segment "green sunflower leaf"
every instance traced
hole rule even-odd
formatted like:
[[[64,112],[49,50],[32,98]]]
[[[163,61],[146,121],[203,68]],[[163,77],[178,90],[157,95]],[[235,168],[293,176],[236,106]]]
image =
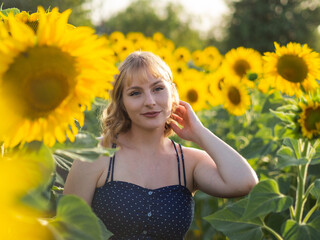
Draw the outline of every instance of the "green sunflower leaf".
[[[293,220],[287,220],[287,221],[284,226],[283,235],[285,240],[301,240],[299,239],[308,240],[319,240],[320,238],[320,233],[319,229],[320,223],[320,216],[318,216],[311,222],[307,224],[303,223],[304,224],[300,224]]]
[[[293,123],[296,117],[296,114],[292,113],[285,112],[281,111],[277,111],[270,109],[270,112],[275,116],[281,120],[286,123]]]
[[[318,179],[314,181],[314,185],[310,192],[312,196],[316,198],[317,200],[317,204],[320,205],[320,179]]]
[[[57,163],[60,167],[64,169],[68,169],[71,162],[76,159],[82,161],[88,162],[92,162],[96,160],[103,155],[107,156],[111,156],[119,149],[115,148],[116,149],[105,148],[99,145],[99,141],[93,134],[86,132],[81,132],[75,136],[75,141],[73,142],[68,141],[63,144],[58,143],[53,146],[52,150],[54,153],[54,157]]]
[[[92,211],[89,205],[83,200],[78,197],[71,195],[65,195],[59,199],[57,208],[57,212],[56,217],[48,222],[49,228],[58,239],[71,240],[75,239],[80,240],[101,240],[106,239],[112,235],[112,234],[105,229],[102,228],[101,224],[96,216]]]
[[[8,16],[11,11],[14,15],[15,15],[21,12],[20,11],[18,8],[12,8],[2,9],[2,5],[0,11],[3,15]]]
[[[280,193],[278,185],[276,181],[272,179],[268,179],[258,183],[251,191],[248,196],[248,203],[242,219],[252,219],[265,216],[271,212],[281,212],[289,208],[293,204],[293,200],[291,197],[284,195]]]
[[[80,149],[85,147],[86,148],[97,147],[99,143],[99,139],[96,138],[93,134],[89,132],[81,131],[75,137],[74,143],[68,140],[65,142],[61,144],[62,143],[57,143],[52,147],[53,151],[56,149],[63,149],[74,148],[78,148]]]
[[[114,152],[118,150],[117,148],[113,149],[108,149],[100,147],[95,147],[97,148],[86,148],[80,149],[76,148],[72,149],[60,149],[62,150],[56,149],[55,154],[65,158],[76,159],[82,161],[88,162],[92,162],[96,160],[102,155],[109,156],[113,156]]]
[[[277,151],[278,161],[277,167],[281,169],[282,168],[289,166],[293,166],[304,165],[308,163],[308,160],[305,158],[301,158],[297,159],[296,154],[295,154],[293,149],[287,146],[281,146],[281,148]]]
[[[262,228],[264,224],[260,218],[247,219],[243,219],[242,217],[245,211],[246,207],[248,203],[248,199],[246,198],[227,206],[221,210],[218,211],[213,214],[203,218],[210,223],[213,227],[219,231],[223,232],[230,240],[245,240],[252,239],[259,240],[263,238]]]

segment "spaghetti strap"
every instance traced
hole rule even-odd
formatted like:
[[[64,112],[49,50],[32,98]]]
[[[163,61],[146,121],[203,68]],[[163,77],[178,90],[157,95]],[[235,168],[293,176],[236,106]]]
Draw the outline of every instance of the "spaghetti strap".
[[[113,181],[113,176],[114,166],[115,152],[114,154],[110,159],[108,170],[107,179],[106,177],[106,182],[110,181],[109,180],[110,173],[111,171],[111,181]],[[114,142],[112,145],[112,148],[115,148],[116,146],[116,145]],[[112,168],[112,172],[111,170]]]
[[[178,173],[179,185],[181,185],[181,182],[180,177],[181,179],[180,174],[180,160],[179,155],[177,149],[175,145],[175,142],[172,140],[171,140],[175,150],[177,159],[178,167]]]
[[[179,144],[181,156],[182,163],[183,169],[184,183],[186,188],[187,184],[186,180],[185,167],[184,158],[181,144]]]

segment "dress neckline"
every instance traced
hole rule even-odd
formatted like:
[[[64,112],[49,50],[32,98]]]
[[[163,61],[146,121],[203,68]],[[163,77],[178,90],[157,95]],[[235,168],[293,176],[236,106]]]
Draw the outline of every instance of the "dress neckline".
[[[108,186],[106,185],[111,185],[113,183],[117,184],[117,183],[121,184],[125,184],[133,186],[142,190],[149,191],[159,191],[164,190],[170,188],[168,189],[175,188],[180,188],[185,190],[192,196],[193,196],[190,190],[185,186],[177,184],[170,185],[157,188],[153,189],[151,188],[147,188],[134,183],[129,182],[120,180],[115,180],[113,181],[107,182],[102,186],[97,188],[102,188]]]

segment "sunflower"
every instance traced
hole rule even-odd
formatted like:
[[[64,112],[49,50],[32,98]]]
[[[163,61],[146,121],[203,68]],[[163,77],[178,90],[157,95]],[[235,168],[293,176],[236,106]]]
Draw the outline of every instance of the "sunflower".
[[[302,135],[307,138],[311,139],[314,137],[320,136],[320,102],[310,100],[306,102],[301,102],[300,105],[302,112],[300,113],[300,117],[298,121],[301,128]]]
[[[93,29],[85,27],[71,28],[67,23],[71,9],[60,14],[57,8],[46,14],[43,8],[39,8],[39,23],[36,33],[28,25],[16,19],[13,14],[9,14],[7,21],[9,28],[9,34],[5,22],[0,22],[0,106],[0,116],[7,116],[2,121],[0,128],[0,137],[7,147],[11,147],[36,140],[43,141],[47,146],[53,146],[57,140],[61,143],[65,141],[67,136],[72,142],[78,130],[74,120],[78,120],[81,127],[84,122],[84,111],[90,108],[92,100],[96,97],[107,97],[107,90],[112,87],[109,81],[116,72],[115,66],[107,62],[111,53],[105,46],[106,42],[104,38],[100,38],[95,34]]]
[[[54,170],[54,161],[51,153],[48,148],[43,146],[36,151],[32,151],[25,149],[18,151],[7,152],[3,157],[0,157],[0,186],[1,190],[0,205],[0,210],[4,217],[0,218],[0,224],[3,230],[0,233],[0,239],[54,239],[48,228],[42,225],[39,219],[43,214],[42,212],[24,204],[21,200],[28,193],[43,184],[47,184],[50,180],[52,174]]]
[[[179,82],[181,83],[178,85],[179,95],[181,99],[182,100],[188,102],[192,107],[194,111],[199,111],[208,107],[207,102],[208,97],[209,99],[208,87],[207,82],[201,79],[198,80],[190,81]]]
[[[250,101],[250,97],[247,91],[246,86],[237,81],[232,80],[228,79],[225,79],[224,84],[223,82],[222,90],[224,98],[224,106],[227,110],[230,113],[237,116],[243,115],[250,106],[251,105]]]
[[[134,51],[134,45],[131,41],[127,39],[122,39],[124,40],[120,40],[116,43],[112,45],[112,48],[114,52],[114,55],[117,56],[117,60],[121,62],[132,52]]]
[[[145,38],[145,39],[136,43],[136,50],[143,51],[148,51],[155,52],[158,48],[157,49],[157,44],[150,38]]]
[[[248,72],[261,73],[262,69],[262,60],[261,56],[259,52],[255,50],[250,48],[238,47],[238,48],[230,50],[231,51],[227,52],[223,61],[223,68],[225,72],[225,74],[230,74],[231,77],[236,77],[241,79],[245,77],[247,77],[246,76]]]
[[[109,39],[113,44],[116,43],[117,43],[124,40],[125,39],[125,35],[122,32],[116,31],[114,32],[113,32],[109,35]]]
[[[198,50],[194,50],[196,51],[192,52],[192,60],[194,64],[194,65],[199,67],[203,66],[205,62],[205,58],[203,52],[204,51]]]
[[[176,76],[178,75],[182,76],[186,74],[186,72],[190,70],[191,69],[189,69],[187,64],[183,62],[171,61],[170,67],[174,76],[176,75]]]
[[[12,240],[19,239],[31,240],[38,239],[54,240],[55,239],[54,235],[48,225],[47,221],[42,219],[45,214],[26,206],[16,204],[14,208],[7,209],[7,206],[1,205],[0,208],[3,218],[2,216],[0,220],[1,228],[0,235],[0,239]]]
[[[174,56],[176,60],[177,61],[181,61],[185,63],[187,63],[191,58],[191,54],[189,50],[187,48],[183,47],[180,47],[176,49],[173,54],[174,54]]]
[[[153,34],[152,39],[156,44],[158,48],[164,48],[166,44],[166,39],[162,33],[158,32],[157,32]]]
[[[217,70],[216,72],[207,74],[205,76],[206,81],[208,81],[209,87],[209,92],[211,95],[212,96],[208,99],[209,103],[213,106],[216,106],[222,104],[223,104],[223,95],[222,88],[224,81],[225,76],[221,70]]]
[[[52,173],[54,169],[54,161],[51,153],[47,147],[43,146],[37,149],[39,150],[32,151],[26,148],[22,148],[20,151],[15,150],[7,151],[2,158],[0,156],[0,182],[1,194],[4,194],[5,197],[1,197],[0,200],[1,205],[5,204],[7,206],[16,202],[24,196],[31,190],[37,188],[41,183],[46,184],[50,179]]]
[[[27,24],[29,26],[36,32],[38,25],[39,14],[38,12],[30,14],[28,12],[24,11],[21,12],[15,15],[15,18],[20,21]],[[6,16],[0,13],[0,15],[5,22],[7,22],[8,16]]]
[[[205,60],[205,64],[203,64],[204,68],[208,69],[209,70],[215,70],[219,67],[221,63],[223,58],[219,51],[216,47],[212,46],[208,46],[210,47],[206,47],[203,51],[203,53]]]
[[[160,48],[155,52],[156,54],[157,55],[165,62],[169,65],[172,65],[173,61],[172,51],[167,48],[161,47],[163,48]]]
[[[126,36],[126,38],[132,42],[134,44],[145,39],[145,37],[142,33],[138,32],[129,32]]]
[[[285,46],[280,47],[279,43],[275,43],[275,53],[266,52],[264,57],[265,63],[265,68],[264,75],[265,81],[261,87],[263,90],[269,87],[273,87],[290,96],[296,95],[298,96],[302,94],[302,91],[311,92],[320,86],[319,85],[316,80],[320,78],[320,58],[318,53],[313,51],[306,44],[302,46],[297,43],[289,43]]]

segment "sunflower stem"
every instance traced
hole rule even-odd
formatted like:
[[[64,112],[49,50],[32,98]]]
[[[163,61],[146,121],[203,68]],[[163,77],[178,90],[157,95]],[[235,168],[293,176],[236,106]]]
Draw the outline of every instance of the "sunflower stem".
[[[303,220],[303,223],[307,223],[307,222],[311,216],[317,209],[319,207],[318,204],[316,204],[312,207],[313,208],[309,210],[309,211]]]
[[[310,162],[309,162],[305,165],[299,165],[298,167],[297,186],[296,200],[295,215],[295,221],[300,224],[301,224],[303,212],[303,208],[305,203],[306,202],[304,198],[305,192],[305,187],[307,174],[308,168]]]
[[[264,221],[262,219],[263,224],[263,228],[273,234],[276,238],[276,239],[281,240],[283,240],[283,238],[274,230],[266,225]]]

